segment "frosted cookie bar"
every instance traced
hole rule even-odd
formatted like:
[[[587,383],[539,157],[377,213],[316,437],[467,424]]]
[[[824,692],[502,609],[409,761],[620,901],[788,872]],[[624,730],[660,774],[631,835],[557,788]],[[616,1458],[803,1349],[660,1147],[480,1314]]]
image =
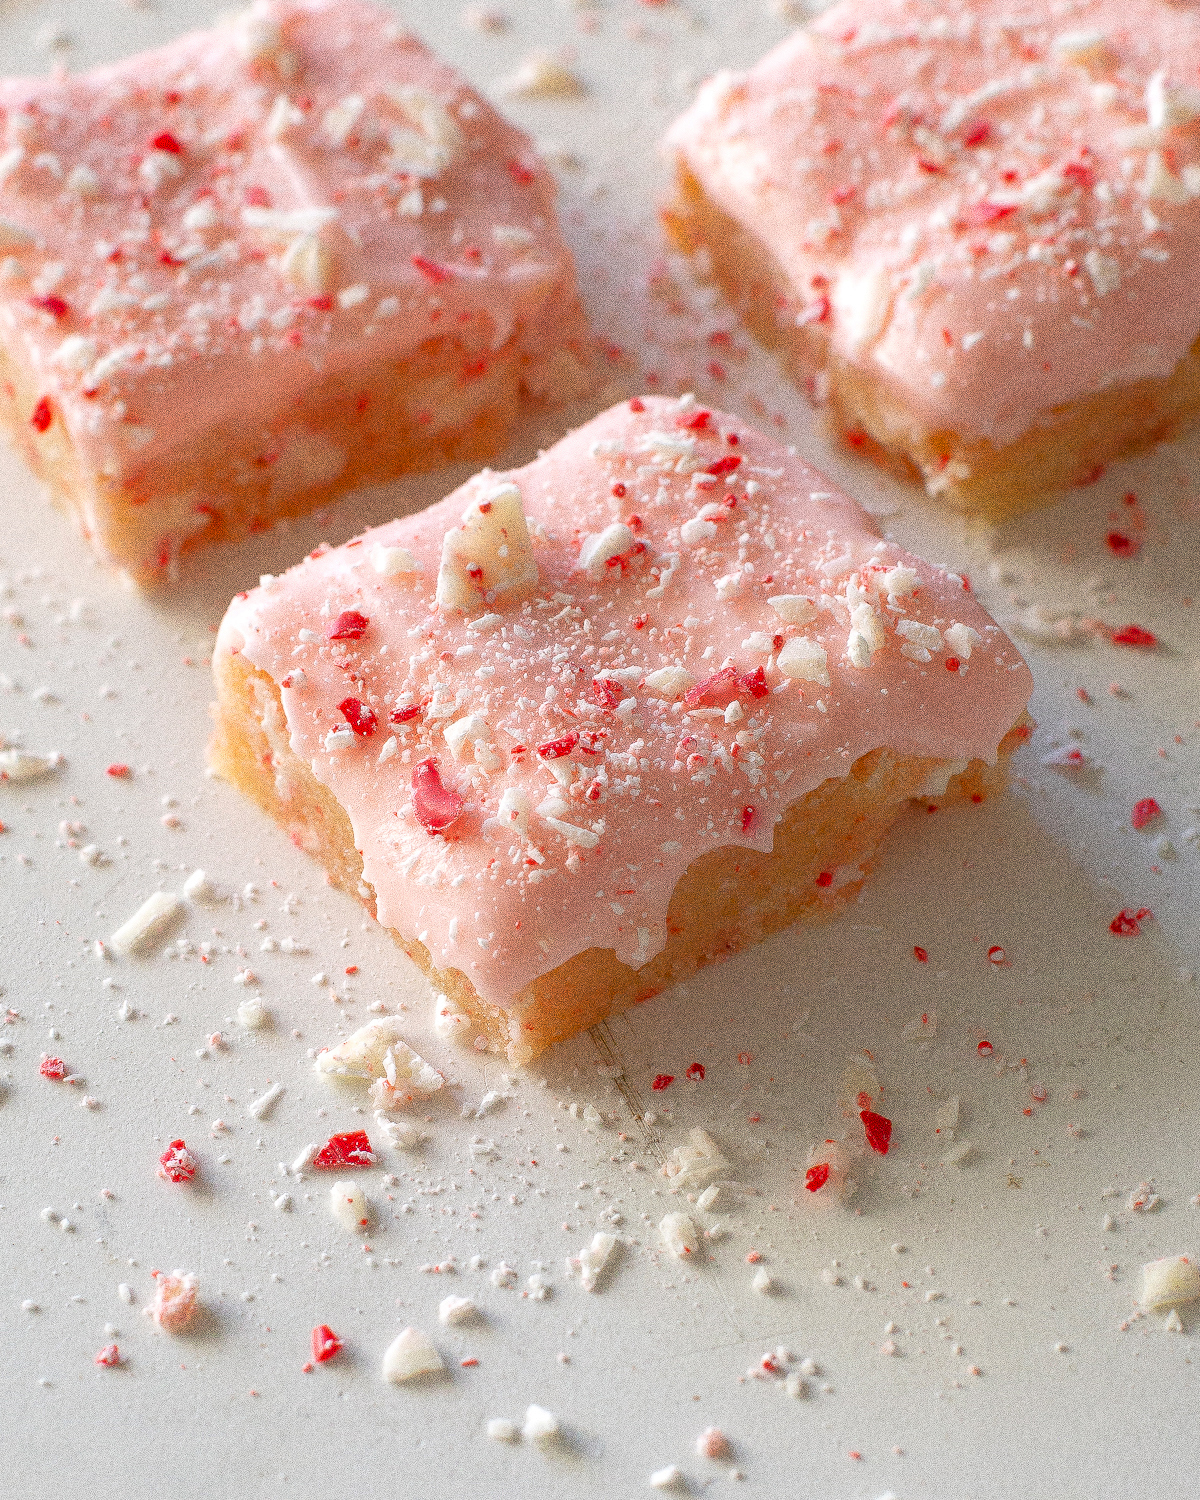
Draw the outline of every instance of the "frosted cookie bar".
[[[554,218],[554,184],[525,137],[382,10],[358,0],[265,0],[213,30],[82,76],[0,80],[0,412],[29,462],[106,558],[142,578],[169,570],[181,549],[255,530],[355,486],[459,458],[486,456],[502,442],[524,396],[572,395],[580,383],[583,328],[571,261]]]
[[[1200,12],[1166,0],[1090,0],[1063,8],[1010,0],[843,0],[744,74],[718,73],[668,133],[679,193],[667,224],[685,249],[707,251],[715,274],[764,340],[779,347],[853,444],[899,462],[951,506],[1001,515],[1038,503],[1051,491],[1094,479],[1108,461],[1173,434],[1200,410],[1200,309],[1193,290],[1200,268]]]
[[[359,894],[446,998],[441,1011],[517,1062],[792,922],[835,914],[859,889],[878,842],[914,797],[980,800],[1002,780],[1001,764],[1021,737],[1032,679],[1016,649],[974,601],[964,581],[881,540],[867,514],[808,465],[727,414],[649,396],[607,411],[519,471],[480,474],[435,507],[310,558],[233,601],[220,630],[213,664],[218,692],[212,767],[269,811],[348,890]]]

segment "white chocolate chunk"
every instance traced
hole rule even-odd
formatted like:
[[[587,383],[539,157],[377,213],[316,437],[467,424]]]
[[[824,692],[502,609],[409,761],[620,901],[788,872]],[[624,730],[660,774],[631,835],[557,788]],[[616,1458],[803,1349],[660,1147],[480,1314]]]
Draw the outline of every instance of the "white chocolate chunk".
[[[647,675],[644,681],[644,687],[649,696],[667,701],[674,701],[684,696],[697,680],[684,668],[671,665],[656,670]]]
[[[619,1242],[616,1236],[605,1232],[597,1232],[588,1246],[581,1251],[579,1258],[581,1283],[585,1291],[594,1292],[599,1278],[609,1261],[615,1248]]]
[[[1142,1280],[1141,1305],[1148,1310],[1154,1310],[1200,1299],[1200,1261],[1186,1255],[1163,1257],[1142,1266]]]
[[[790,594],[769,597],[767,602],[783,622],[801,627],[816,617],[817,608],[813,600],[802,594]]]
[[[179,898],[172,892],[154,892],[143,904],[110,938],[110,946],[114,951],[123,956],[143,950],[162,937],[182,908]]]
[[[445,1367],[442,1359],[429,1337],[423,1332],[410,1326],[405,1328],[389,1346],[383,1357],[382,1372],[385,1380],[395,1383],[401,1383],[420,1376],[441,1373]]]
[[[522,1429],[522,1434],[526,1441],[544,1445],[554,1442],[560,1434],[560,1427],[557,1417],[545,1408],[535,1404],[528,1406]]]
[[[664,1216],[659,1225],[659,1229],[665,1248],[676,1258],[685,1260],[693,1257],[697,1251],[699,1239],[694,1223],[685,1213],[673,1212]]]
[[[370,1209],[366,1197],[354,1179],[343,1179],[335,1182],[331,1187],[329,1204],[331,1213],[349,1233],[362,1233],[368,1228],[370,1220]]]
[[[370,559],[371,565],[375,572],[384,577],[396,577],[413,574],[420,571],[419,565],[411,553],[404,547],[386,547],[377,543],[371,548]]]
[[[464,511],[461,525],[445,533],[437,584],[437,604],[444,610],[464,612],[482,602],[493,603],[524,591],[536,583],[539,574],[518,486],[508,481],[477,499]]]
[[[443,1326],[454,1326],[473,1321],[478,1315],[478,1308],[471,1299],[450,1294],[439,1303],[439,1320]]]
[[[824,648],[810,638],[801,636],[786,642],[776,659],[779,670],[786,676],[793,679],[814,682],[822,686],[830,686],[830,680],[827,668],[827,654]]]
[[[268,1017],[268,1013],[259,995],[251,995],[239,1003],[236,1013],[236,1018],[239,1025],[248,1030],[254,1030],[262,1028],[266,1024]]]

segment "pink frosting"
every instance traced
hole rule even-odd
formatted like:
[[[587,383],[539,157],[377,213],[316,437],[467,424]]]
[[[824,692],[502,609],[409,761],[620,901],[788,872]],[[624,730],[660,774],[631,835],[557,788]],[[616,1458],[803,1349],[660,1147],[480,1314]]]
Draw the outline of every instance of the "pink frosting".
[[[463,970],[486,1001],[504,1005],[534,978],[593,945],[640,966],[664,946],[666,909],[675,883],[697,856],[719,845],[771,850],[774,826],[790,804],[876,747],[954,761],[989,759],[1028,701],[1032,679],[1018,652],[957,578],[880,539],[868,516],[813,468],[731,416],[649,397],[605,412],[526,467],[503,476],[485,471],[438,505],[307,560],[234,601],[219,633],[218,652],[241,652],[280,686],[292,747],[348,812],[382,922],[427,944],[436,965]],[[441,611],[433,597],[445,533],[504,480],[518,485],[533,536],[538,580],[524,595],[485,600],[467,614]],[[462,799],[462,814],[441,834],[428,833],[414,812],[413,770],[432,756],[442,785]],[[800,636],[825,651],[829,685],[786,677],[779,666]],[[852,606],[862,631],[878,631],[868,666],[848,660]],[[530,814],[524,835],[503,814],[514,796],[536,810],[557,787],[562,806]],[[458,759],[444,730],[472,714],[482,722]],[[382,548],[406,548],[417,570],[381,577]],[[653,673],[682,666],[695,686],[682,700]],[[788,624],[779,613],[801,594],[815,602],[809,624]],[[834,889],[860,872],[836,869],[819,883]],[[537,747],[564,751],[551,761]]]
[[[557,343],[551,322],[573,285],[572,264],[554,219],[554,184],[524,136],[381,9],[357,0],[264,1],[214,30],[83,76],[0,80],[0,261],[0,333],[61,412],[86,466],[125,477],[233,415],[264,423],[319,379],[413,353],[427,340],[449,331],[465,341],[464,378],[483,372],[489,354],[517,333],[530,354]]]
[[[827,326],[835,352],[887,383],[928,429],[949,428],[1004,443],[1020,435],[1054,406],[1127,382],[1169,375],[1200,332],[1195,286],[1200,260],[1200,10],[1168,0],[1098,0],[1056,8],[1026,0],[843,0],[744,74],[718,73],[671,130],[667,142],[716,204],[759,238],[786,272],[797,298],[780,316]]]

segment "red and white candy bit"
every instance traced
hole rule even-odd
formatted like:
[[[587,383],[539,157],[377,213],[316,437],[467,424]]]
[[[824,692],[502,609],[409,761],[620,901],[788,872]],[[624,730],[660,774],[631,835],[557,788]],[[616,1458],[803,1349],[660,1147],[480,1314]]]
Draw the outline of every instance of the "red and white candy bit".
[[[704,1080],[706,1072],[704,1065],[698,1061],[690,1064],[686,1070],[686,1076],[689,1081],[696,1082]]]
[[[42,1077],[52,1081],[63,1081],[67,1075],[67,1069],[63,1059],[46,1055],[42,1058],[39,1068],[39,1072]]]
[[[830,1173],[830,1166],[828,1162],[820,1162],[811,1166],[805,1171],[804,1186],[808,1192],[816,1192],[823,1188],[828,1181]]]
[[[1131,814],[1131,825],[1136,830],[1141,830],[1162,816],[1162,811],[1155,798],[1149,797],[1136,801]]]
[[[674,1081],[674,1075],[662,1073],[655,1076],[651,1084],[653,1091],[662,1091],[667,1089]]]
[[[436,757],[430,757],[415,765],[412,776],[413,806],[418,823],[431,835],[440,834],[452,826],[462,815],[465,805],[464,799],[457,791],[444,785],[441,778]]]
[[[114,1341],[100,1349],[93,1357],[94,1364],[99,1367],[111,1368],[120,1364],[121,1358],[118,1346]]]
[[[188,1326],[198,1310],[198,1279],[194,1273],[177,1270],[170,1274],[155,1269],[151,1274],[157,1284],[153,1303],[145,1310],[158,1326],[169,1332],[179,1332]]]
[[[378,726],[378,718],[374,709],[354,697],[346,697],[337,706],[356,736],[368,737],[375,733]]]
[[[367,631],[369,624],[368,618],[357,610],[347,610],[340,613],[326,630],[326,638],[331,642],[360,640]]]
[[[176,1184],[182,1184],[192,1180],[198,1169],[197,1162],[186,1146],[184,1140],[180,1138],[172,1141],[160,1157],[156,1173],[162,1180]]]
[[[979,1056],[986,1058],[991,1057],[994,1051],[993,1045],[986,1039],[982,1039],[977,1045],[977,1052]]]
[[[991,945],[987,951],[987,958],[990,964],[998,968],[1011,966],[1004,947],[997,945]]]
[[[311,1336],[312,1358],[317,1363],[324,1363],[335,1357],[343,1347],[342,1341],[328,1325],[321,1324],[313,1328]]]
[[[698,1456],[714,1460],[728,1459],[732,1454],[732,1444],[719,1428],[709,1427],[697,1438],[696,1449]]]
[[[1135,911],[1130,909],[1122,909],[1112,920],[1109,925],[1109,931],[1113,934],[1119,936],[1135,936],[1141,933],[1141,923],[1152,916],[1150,908],[1140,908]]]
[[[366,1132],[360,1130],[333,1135],[322,1149],[312,1158],[311,1166],[324,1169],[336,1169],[349,1166],[354,1167],[374,1165],[376,1159]]]
[[[889,1152],[893,1126],[890,1119],[869,1109],[861,1109],[859,1118],[863,1125],[867,1144],[871,1150],[881,1155],[885,1155]]]

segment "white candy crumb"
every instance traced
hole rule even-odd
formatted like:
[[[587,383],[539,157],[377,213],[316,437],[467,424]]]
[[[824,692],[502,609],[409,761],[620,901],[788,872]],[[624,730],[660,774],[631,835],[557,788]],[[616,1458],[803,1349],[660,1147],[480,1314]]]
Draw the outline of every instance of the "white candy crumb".
[[[809,1394],[809,1387],[806,1379],[798,1372],[792,1372],[787,1375],[784,1384],[784,1388],[787,1395],[794,1399],[806,1399]]]
[[[382,1367],[384,1379],[394,1383],[400,1383],[424,1375],[435,1374],[444,1370],[444,1364],[438,1352],[426,1334],[410,1326],[405,1328],[394,1340],[384,1354]]]
[[[446,994],[439,994],[435,996],[434,1018],[433,1022],[435,1033],[444,1039],[455,1038],[465,1041],[472,1025],[471,1019],[461,1007]],[[504,810],[502,804],[501,810],[502,816]]]
[[[490,1440],[501,1442],[514,1443],[519,1440],[520,1430],[514,1422],[504,1418],[491,1418],[486,1425],[486,1434]]]
[[[363,1232],[368,1226],[370,1217],[369,1205],[361,1189],[353,1179],[335,1181],[330,1190],[330,1211],[346,1230],[353,1233]]]
[[[236,1013],[237,1023],[245,1029],[253,1030],[263,1028],[268,1018],[268,1013],[259,996],[251,995],[239,1003]]]
[[[1148,1310],[1155,1310],[1200,1299],[1200,1263],[1193,1257],[1179,1255],[1160,1259],[1143,1265],[1140,1304]]]
[[[202,869],[197,869],[187,878],[182,888],[184,897],[194,903],[205,905],[215,904],[218,898],[216,890]]]
[[[403,547],[388,547],[377,544],[371,548],[370,559],[371,565],[375,572],[384,577],[396,577],[419,572],[419,565],[411,553]]]
[[[702,1187],[712,1179],[726,1171],[728,1164],[716,1142],[707,1132],[700,1128],[693,1128],[689,1133],[689,1142],[676,1148],[662,1170],[664,1176],[671,1178],[674,1186]]]
[[[63,763],[61,755],[53,754],[46,756],[31,755],[14,749],[0,750],[0,781],[22,782],[37,779],[57,769]]]
[[[659,1229],[665,1247],[675,1258],[688,1259],[695,1255],[698,1245],[698,1235],[693,1221],[685,1214],[676,1212],[667,1214],[660,1222]]]
[[[143,950],[163,935],[182,907],[179,899],[173,892],[156,892],[149,897],[131,918],[112,935],[109,946],[117,953],[124,956]]]
[[[714,1460],[724,1460],[731,1456],[732,1446],[720,1428],[710,1427],[699,1436],[696,1443],[696,1451],[698,1456]]]
[[[135,1299],[135,1294],[131,1285],[127,1283],[123,1283],[118,1284],[117,1291],[120,1300],[127,1305],[132,1305]]]
[[[503,91],[511,96],[532,99],[564,99],[581,97],[586,91],[585,85],[573,70],[549,53],[538,50],[523,60],[515,74],[501,85]]]
[[[335,1047],[321,1052],[315,1062],[316,1071],[321,1074],[356,1078],[372,1082],[371,1099],[376,1108],[396,1109],[432,1095],[443,1087],[443,1076],[409,1047],[402,1039],[400,1023],[395,1017],[385,1016],[368,1023]]]
[[[650,1487],[661,1490],[678,1489],[682,1486],[684,1479],[682,1471],[675,1465],[670,1465],[651,1474],[649,1480]]]
[[[560,1429],[557,1417],[546,1409],[535,1404],[528,1406],[522,1429],[522,1435],[526,1441],[544,1445],[551,1443],[559,1437]]]
[[[775,1290],[775,1282],[765,1268],[761,1267],[756,1271],[751,1283],[752,1289],[757,1293],[765,1295]]]
[[[478,1314],[478,1308],[471,1299],[450,1294],[440,1302],[438,1312],[439,1320],[443,1326],[454,1326],[474,1320]]]
[[[261,1120],[267,1117],[275,1104],[285,1092],[284,1084],[277,1082],[247,1106],[248,1113],[257,1119]]]
[[[390,1119],[381,1112],[376,1112],[374,1116],[376,1123],[383,1132],[389,1146],[409,1151],[416,1150],[427,1137],[415,1125],[405,1120],[396,1121]]]
[[[581,1283],[585,1291],[594,1292],[599,1278],[609,1261],[619,1241],[615,1235],[603,1232],[597,1232],[589,1245],[582,1250],[579,1257]]]

